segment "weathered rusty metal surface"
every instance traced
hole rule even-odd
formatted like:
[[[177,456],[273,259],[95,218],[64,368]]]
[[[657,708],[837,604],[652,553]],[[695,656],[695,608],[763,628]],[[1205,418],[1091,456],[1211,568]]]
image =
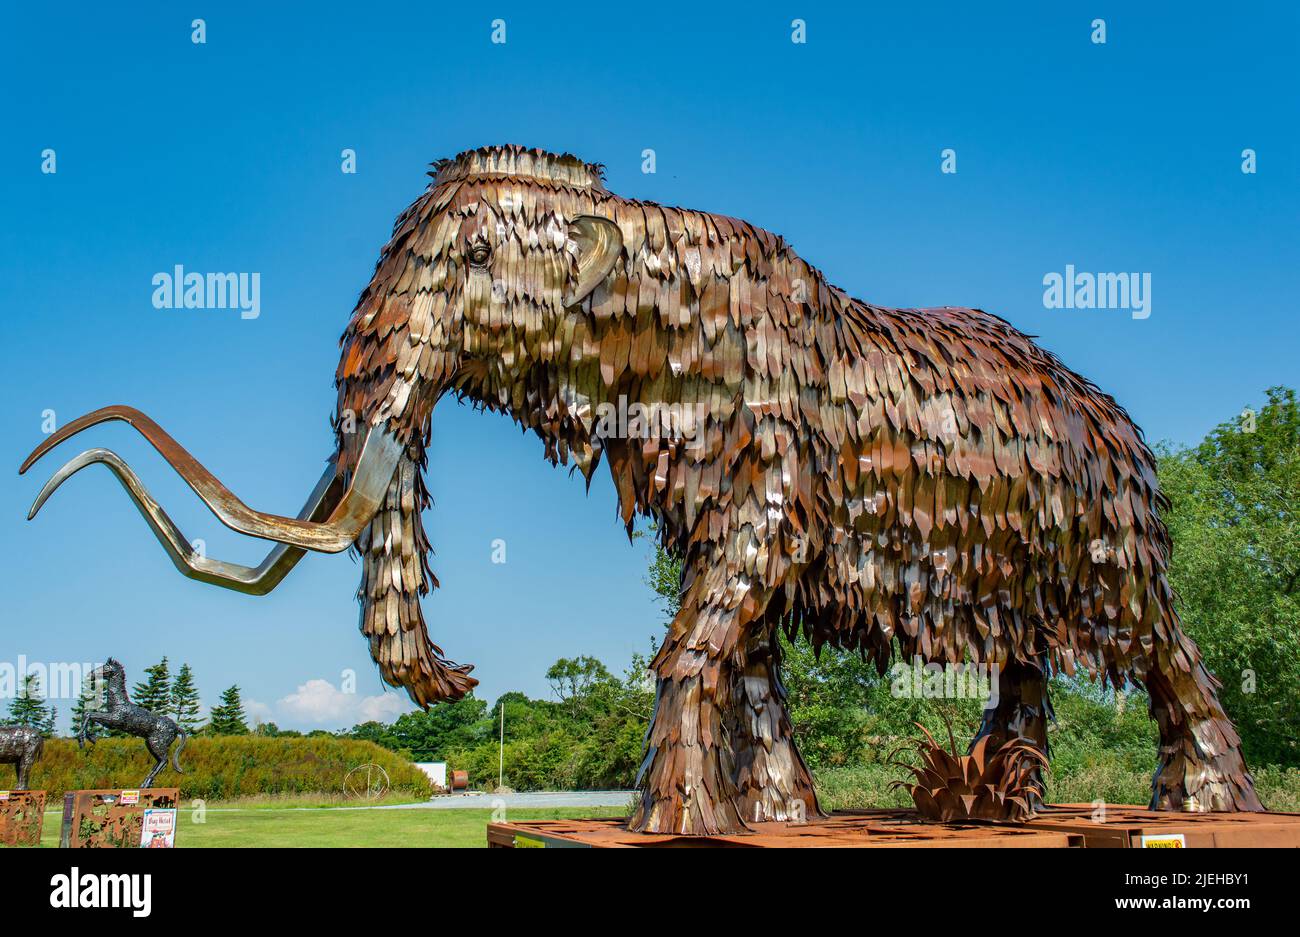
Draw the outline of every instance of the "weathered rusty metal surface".
[[[14,788],[22,791],[28,789],[31,768],[40,758],[43,752],[44,740],[40,732],[33,728],[22,726],[0,726],[0,764],[14,764],[16,776]]]
[[[47,792],[23,790],[6,791],[0,790],[0,844],[7,846],[39,846],[43,825],[43,815]]]
[[[1175,837],[1180,838],[1180,848],[1300,848],[1300,814],[1243,812],[1231,813],[1207,813],[1158,811],[1136,806],[1104,804],[1049,805],[1024,828],[1036,830],[1054,830],[1080,834],[1087,848],[1149,848],[1154,838],[1163,846]]]
[[[556,847],[621,848],[695,846],[750,848],[1073,848],[1083,846],[1083,838],[1077,831],[1035,830],[1022,826],[922,822],[910,811],[880,810],[838,813],[804,823],[772,821],[757,823],[745,832],[690,837],[674,834],[652,834],[629,832],[624,821],[617,819],[534,820],[488,824],[487,832],[488,847],[505,848]]]
[[[477,149],[435,164],[429,189],[402,213],[342,336],[335,424],[339,475],[357,484],[375,431],[400,450],[354,543],[362,556],[361,626],[383,677],[423,705],[464,695],[476,681],[431,643],[419,600],[435,583],[420,514],[431,503],[423,479],[433,407],[446,392],[509,415],[543,439],[546,457],[590,475],[607,462],[629,531],[640,516],[654,519],[664,546],[684,558],[682,606],[654,662],[658,691],[634,827],[650,831],[708,833],[818,812],[810,776],[794,745],[780,678],[776,629],[862,652],[884,669],[894,653],[931,662],[977,661],[1006,667],[1008,701],[987,717],[982,733],[1043,739],[1050,708],[1042,682],[1047,671],[1084,672],[1119,686],[1133,679],[1146,687],[1162,738],[1151,803],[1164,809],[1261,810],[1213,679],[1179,622],[1167,576],[1170,549],[1151,451],[1121,406],[1002,319],[974,308],[889,309],[847,296],[777,236],[738,219],[623,198],[606,190],[600,167],[572,157],[508,146]],[[238,514],[245,530],[309,550],[340,546],[339,526],[240,513],[233,496],[177,453],[187,479],[227,523]],[[630,416],[609,429],[611,406]],[[76,431],[66,427],[32,457]]]
[[[924,727],[916,723],[925,737],[893,752],[887,762],[911,772],[912,780],[897,780],[889,786],[905,788],[912,798],[919,818],[931,822],[994,821],[1022,821],[1032,818],[1041,802],[1044,789],[1042,771],[1048,764],[1046,752],[1030,739],[1015,736],[995,744],[999,736],[985,734],[974,743],[968,756],[958,754],[950,723],[948,729],[950,747],[946,750]],[[920,764],[907,761],[899,755],[910,748]]]
[[[103,708],[87,709],[77,733],[78,747],[83,749],[88,738],[93,747],[95,739],[87,734],[91,722],[144,739],[148,751],[155,758],[155,764],[141,784],[140,788],[149,788],[166,764],[170,745],[179,738],[179,743],[171,756],[172,767],[179,774],[184,773],[180,767],[179,756],[188,738],[188,733],[170,718],[131,703],[128,696],[123,665],[110,657],[97,671],[97,677],[106,690]]]
[[[145,809],[177,809],[179,798],[179,788],[155,788],[134,790],[108,789],[72,791],[65,792],[60,839],[60,846],[64,848],[140,848]]]

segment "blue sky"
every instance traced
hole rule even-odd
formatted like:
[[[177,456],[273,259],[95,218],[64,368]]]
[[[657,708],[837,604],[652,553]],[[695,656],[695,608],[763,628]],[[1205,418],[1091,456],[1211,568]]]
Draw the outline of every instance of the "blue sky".
[[[974,305],[1003,315],[1119,399],[1152,438],[1191,442],[1278,383],[1300,384],[1294,311],[1300,210],[1296,66],[1300,19],[1293,5],[1085,4],[822,5],[802,2],[725,12],[709,5],[609,4],[557,12],[555,5],[226,4],[14,7],[1,37],[0,275],[6,288],[0,495],[0,569],[5,570],[0,662],[123,659],[132,677],[163,654],[194,666],[206,704],[237,682],[263,718],[298,727],[336,726],[405,709],[405,693],[384,690],[356,630],[358,567],[349,556],[309,556],[272,596],[252,599],[178,577],[109,473],[91,469],[64,487],[30,525],[24,514],[46,475],[85,446],[109,445],[129,460],[186,532],[220,558],[255,563],[265,546],[222,529],[144,442],[119,424],[93,429],[21,478],[15,467],[40,438],[43,410],[64,422],[106,403],[130,403],[150,413],[253,507],[295,512],[328,456],[337,339],[398,213],[423,190],[428,162],[476,145],[510,142],[568,151],[605,164],[614,192],[738,216],[780,233],[849,293],[884,305]],[[442,588],[425,602],[434,638],[452,658],[477,663],[481,695],[547,692],[543,672],[557,657],[592,653],[617,670],[663,626],[644,579],[646,546],[630,546],[615,520],[614,493],[603,471],[588,497],[579,480],[542,462],[542,444],[501,419],[444,404],[435,415],[429,482],[437,503],[427,520]],[[191,270],[260,272],[262,313],[153,309],[151,277],[179,263]],[[1080,271],[1143,271],[1152,277],[1151,313],[1044,309],[1042,278],[1071,264]],[[355,696],[335,690],[346,669],[359,674]],[[207,44],[191,43],[191,18],[206,19]],[[357,151],[357,173],[340,172],[342,149]],[[956,150],[957,173],[939,171],[944,148]],[[791,43],[793,18],[806,20],[807,43]],[[507,563],[490,563],[495,538],[507,541]],[[506,44],[490,42],[494,18],[506,20]],[[1096,17],[1106,19],[1106,44],[1089,41]],[[1244,148],[1257,151],[1257,173],[1241,172]],[[44,149],[56,150],[57,173],[40,172]],[[644,149],[655,150],[656,173],[641,172]]]

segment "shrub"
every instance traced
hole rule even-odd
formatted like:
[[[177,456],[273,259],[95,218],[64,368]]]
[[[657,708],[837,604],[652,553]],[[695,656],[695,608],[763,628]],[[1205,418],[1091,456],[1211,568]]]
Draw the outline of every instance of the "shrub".
[[[370,742],[330,737],[292,738],[269,738],[250,736],[200,737],[189,739],[179,759],[185,774],[177,775],[170,765],[158,775],[157,786],[180,786],[182,797],[217,800],[261,794],[342,792],[348,770],[370,762],[386,769],[393,790],[417,796],[430,795],[429,779],[418,769],[395,754]],[[153,762],[140,739],[104,739],[80,752],[72,739],[52,739],[45,744],[44,756],[33,769],[31,787],[46,790],[50,799],[56,802],[66,790],[135,787],[146,776]]]

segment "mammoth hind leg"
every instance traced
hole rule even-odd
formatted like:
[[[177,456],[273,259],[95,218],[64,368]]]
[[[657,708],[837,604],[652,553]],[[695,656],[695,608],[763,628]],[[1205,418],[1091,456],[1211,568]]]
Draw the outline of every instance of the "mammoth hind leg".
[[[971,747],[981,739],[992,735],[991,743],[997,746],[1017,737],[1032,741],[1046,756],[1049,752],[1047,725],[1054,717],[1047,689],[1046,674],[1042,661],[1019,661],[1013,660],[996,668],[995,697],[989,700],[989,705],[984,711],[981,725]]]
[[[1202,812],[1264,811],[1241,753],[1240,738],[1217,697],[1218,681],[1206,670],[1197,647],[1190,639],[1181,638],[1181,655],[1174,655],[1169,645],[1157,645],[1141,676],[1150,696],[1150,714],[1158,724],[1160,739],[1159,762],[1153,777],[1151,809]],[[1191,666],[1184,670],[1179,660]]]
[[[1046,666],[1041,658],[1035,661],[1011,661],[997,667],[995,673],[990,675],[992,695],[984,712],[981,726],[971,744],[971,752],[982,738],[989,738],[990,751],[1015,738],[1031,741],[1046,758],[1049,754],[1047,728],[1054,715],[1048,692]],[[1040,783],[1046,780],[1041,769],[1035,765],[1033,775]],[[1035,808],[1041,805],[1035,795]]]

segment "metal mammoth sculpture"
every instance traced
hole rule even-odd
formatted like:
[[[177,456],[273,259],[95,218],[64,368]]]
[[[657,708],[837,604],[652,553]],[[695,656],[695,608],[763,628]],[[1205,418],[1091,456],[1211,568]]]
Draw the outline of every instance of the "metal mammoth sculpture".
[[[1163,809],[1261,810],[1213,678],[1180,623],[1166,574],[1170,551],[1152,453],[1122,407],[1002,319],[976,309],[887,309],[847,296],[773,233],[732,218],[619,197],[605,189],[601,167],[564,155],[508,146],[479,148],[433,165],[431,186],[402,213],[342,336],[333,460],[296,519],[255,511],[242,502],[150,418],[127,406],[108,407],[73,421],[39,445],[22,468],[89,426],[115,418],[131,424],[157,448],[225,525],[279,544],[256,569],[199,556],[126,464],[108,449],[90,449],[60,469],[37,496],[33,511],[72,473],[98,461],[117,474],[183,575],[256,595],[273,589],[305,552],[356,549],[363,559],[360,625],[383,677],[422,705],[462,696],[477,682],[430,643],[418,598],[434,585],[420,512],[430,503],[423,476],[434,405],[448,393],[510,416],[543,438],[548,460],[575,464],[587,478],[606,459],[629,532],[638,516],[654,518],[663,545],[683,558],[682,605],[653,664],[659,686],[632,828],[660,832],[702,833],[741,830],[747,822],[817,813],[812,779],[794,744],[779,672],[778,627],[820,643],[861,650],[884,668],[893,654],[935,662],[977,661],[1000,666],[998,705],[986,713],[981,735],[1024,736],[1046,750],[1048,672],[1082,670],[1118,685],[1132,679],[1147,688],[1161,738],[1151,804]]]

